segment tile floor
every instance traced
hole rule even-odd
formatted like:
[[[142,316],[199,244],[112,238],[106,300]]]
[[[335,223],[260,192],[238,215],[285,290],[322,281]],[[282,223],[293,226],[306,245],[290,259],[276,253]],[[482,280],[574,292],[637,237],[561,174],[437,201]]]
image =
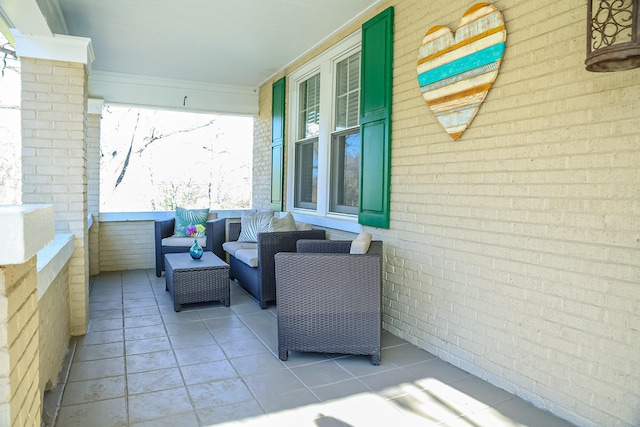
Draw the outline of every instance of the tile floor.
[[[382,364],[374,367],[368,357],[315,354],[291,352],[287,363],[277,359],[276,306],[263,310],[233,281],[231,305],[228,309],[219,303],[187,305],[177,314],[165,286],[165,277],[156,278],[153,270],[135,270],[101,274],[91,279],[91,320],[88,333],[79,339],[55,425],[59,427],[92,426],[177,426],[184,427],[217,425],[268,426],[272,425],[325,427],[391,425],[404,426],[538,426],[542,427],[567,426],[571,424],[533,407],[517,397],[487,383],[386,332],[383,336]]]

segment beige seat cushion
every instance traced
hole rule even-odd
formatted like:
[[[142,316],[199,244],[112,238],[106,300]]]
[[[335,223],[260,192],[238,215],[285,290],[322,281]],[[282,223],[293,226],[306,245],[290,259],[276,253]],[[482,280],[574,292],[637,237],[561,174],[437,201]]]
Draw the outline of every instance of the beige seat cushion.
[[[257,248],[255,249],[239,249],[235,251],[235,258],[244,263],[254,268],[258,267],[258,252]]]
[[[231,242],[225,242],[222,246],[225,251],[231,255],[237,258],[236,251],[242,249],[253,249],[257,252],[257,243],[251,242],[241,242],[233,241]]]
[[[183,247],[191,247],[196,239],[192,237],[178,237],[173,236],[162,239],[162,246]],[[200,246],[205,247],[206,245],[206,236],[197,238],[197,240]]]

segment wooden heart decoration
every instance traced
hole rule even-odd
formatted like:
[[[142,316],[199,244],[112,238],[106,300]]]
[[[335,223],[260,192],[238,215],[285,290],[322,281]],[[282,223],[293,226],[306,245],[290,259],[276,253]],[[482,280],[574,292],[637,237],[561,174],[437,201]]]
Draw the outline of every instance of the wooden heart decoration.
[[[478,3],[467,10],[461,19],[454,36],[449,28],[441,25],[431,28],[426,34],[419,49],[417,66],[418,82],[427,105],[453,140],[458,140],[474,118],[497,76],[504,53],[506,42],[506,30],[502,14],[488,3]]]

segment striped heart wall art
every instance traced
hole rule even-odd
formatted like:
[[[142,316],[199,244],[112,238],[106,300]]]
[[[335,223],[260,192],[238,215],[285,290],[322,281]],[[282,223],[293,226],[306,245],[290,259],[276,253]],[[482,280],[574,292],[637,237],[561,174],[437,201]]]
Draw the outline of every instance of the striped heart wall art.
[[[488,3],[478,3],[468,9],[460,21],[455,36],[448,27],[439,25],[432,28],[426,33],[419,50],[417,65],[418,82],[427,105],[453,140],[458,140],[473,120],[497,76],[504,53],[506,41],[506,31],[502,14]]]

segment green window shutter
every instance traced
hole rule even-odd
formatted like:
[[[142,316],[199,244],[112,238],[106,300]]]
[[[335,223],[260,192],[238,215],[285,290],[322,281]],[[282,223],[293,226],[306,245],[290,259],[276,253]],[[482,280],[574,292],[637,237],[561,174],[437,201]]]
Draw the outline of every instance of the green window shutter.
[[[283,189],[284,167],[284,147],[285,125],[285,94],[286,90],[285,83],[285,76],[272,84],[272,119],[271,152],[272,159],[271,168],[271,184],[270,209],[276,211],[283,211]]]
[[[381,228],[389,228],[390,214],[391,128],[393,55],[393,27],[394,9],[390,7],[362,25],[362,44],[360,110],[361,156],[359,220],[360,224]]]

